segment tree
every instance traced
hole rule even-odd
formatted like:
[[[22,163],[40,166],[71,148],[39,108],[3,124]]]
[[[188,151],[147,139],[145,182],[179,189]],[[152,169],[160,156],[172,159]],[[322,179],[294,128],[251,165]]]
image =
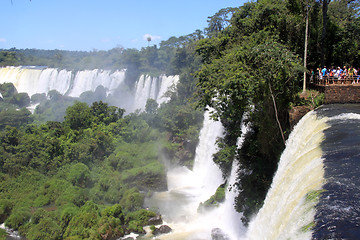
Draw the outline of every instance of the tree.
[[[146,103],[145,110],[147,113],[152,114],[156,114],[158,105],[159,104],[155,101],[157,100],[152,99],[148,99]]]
[[[76,103],[72,106],[67,108],[66,110],[66,114],[64,117],[64,124],[75,130],[84,129],[89,127],[92,121],[91,109],[90,108],[86,103],[80,102],[74,102]]]
[[[328,6],[331,1],[332,0],[320,0],[321,3],[322,1],[322,15],[323,23],[321,39],[320,43],[321,49],[321,66],[325,66],[325,62],[326,42],[327,28],[328,16],[327,11],[328,13]]]
[[[226,28],[230,23],[230,18],[231,20],[232,14],[238,9],[229,7],[219,10],[216,14],[212,15],[214,16],[208,17],[207,23],[208,21],[208,26],[205,30],[207,34],[209,37],[214,36],[215,36],[220,32]]]

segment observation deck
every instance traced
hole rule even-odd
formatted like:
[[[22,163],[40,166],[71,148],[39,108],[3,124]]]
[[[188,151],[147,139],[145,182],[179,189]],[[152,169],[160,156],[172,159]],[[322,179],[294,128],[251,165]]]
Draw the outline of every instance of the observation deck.
[[[315,77],[312,82],[309,83],[309,88],[317,90],[321,92],[325,93],[325,104],[338,103],[360,103],[360,79],[358,74],[354,76],[350,76],[343,78],[328,77],[326,76],[321,78]]]

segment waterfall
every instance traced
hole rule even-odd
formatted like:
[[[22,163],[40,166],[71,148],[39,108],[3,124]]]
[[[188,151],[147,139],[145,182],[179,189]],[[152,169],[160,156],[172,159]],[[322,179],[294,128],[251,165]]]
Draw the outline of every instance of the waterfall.
[[[286,147],[280,159],[277,172],[276,173],[263,205],[256,217],[250,222],[247,234],[247,239],[261,240],[264,239],[284,240],[289,239],[311,239],[311,234],[310,227],[314,220],[315,210],[314,206],[316,202],[312,201],[307,198],[308,194],[320,189],[323,185],[324,173],[322,154],[320,145],[324,137],[324,131],[329,126],[326,124],[327,118],[318,119],[315,112],[310,112],[302,118],[292,131],[286,143]]]
[[[359,160],[360,152],[359,148],[360,142],[360,104],[333,104],[323,106],[305,115],[299,122],[291,133],[286,143],[286,147],[282,155],[270,189],[262,207],[255,218],[250,223],[247,234],[247,239],[251,240],[314,239],[358,239],[360,235],[359,221],[360,217],[360,179]]]
[[[146,103],[149,98],[156,100],[159,105],[171,99],[165,94],[171,89],[171,88],[177,84],[179,80],[179,76],[168,76],[162,75],[158,77],[153,77],[146,75],[142,75],[136,83],[135,90],[135,94],[133,107],[133,111],[137,109],[145,110]]]
[[[24,92],[31,96],[36,93],[47,93],[51,90],[55,90],[64,95],[68,95],[74,97],[79,97],[82,92],[89,91],[94,91],[97,87],[101,85],[110,91],[112,91],[118,87],[125,79],[125,70],[112,72],[108,70],[87,70],[75,72],[64,70],[60,70],[53,68],[35,68],[13,67],[7,67],[5,68],[0,68],[0,83],[10,82],[14,84],[18,92]]]
[[[215,142],[217,137],[222,136],[224,130],[220,122],[215,122],[210,119],[209,112],[205,112],[203,127],[200,133],[199,144],[196,150],[196,155],[193,170],[183,167],[175,167],[169,170],[167,175],[168,179],[168,191],[156,193],[149,199],[145,203],[150,207],[157,207],[162,215],[167,224],[173,228],[173,232],[159,237],[158,239],[186,240],[199,239],[212,239],[214,232],[218,235],[216,239],[237,240],[244,236],[246,231],[241,221],[242,214],[235,211],[235,198],[238,193],[235,186],[237,176],[240,166],[238,162],[234,160],[232,171],[227,184],[227,188],[225,191],[225,201],[216,208],[198,212],[198,208],[200,203],[205,201],[214,194],[216,190],[224,181],[220,170],[212,160],[212,155],[217,151]],[[250,128],[243,120],[241,126],[242,134],[237,143],[238,148],[241,148],[245,137]]]
[[[124,87],[125,81],[125,70],[120,70],[112,71],[99,69],[76,71],[59,70],[54,68],[36,67],[6,67],[0,69],[0,83],[10,82],[14,84],[18,92],[24,92],[31,96],[36,93],[43,93],[47,94],[50,90],[55,90],[64,95],[72,97],[79,97],[84,91],[95,91],[96,88],[101,85],[110,93],[116,94],[115,90],[120,87]],[[170,100],[166,93],[173,87],[175,87],[179,80],[179,76],[168,76],[162,75],[158,77],[151,77],[147,75],[141,75],[139,79],[136,83],[134,92],[129,90],[124,96],[116,96],[118,101],[113,100],[114,104],[121,103],[118,105],[129,105],[130,102],[132,107],[126,107],[128,112],[132,112],[138,109],[145,110],[146,101],[150,98],[155,99],[159,105]]]
[[[94,69],[95,70],[90,70],[78,71],[75,75],[73,82],[73,85],[71,89],[69,89],[69,96],[75,97],[79,97],[82,92],[89,91],[95,91],[96,88],[101,85],[110,91],[116,89],[124,81],[125,77],[125,71],[120,71],[118,70],[112,73],[112,72],[108,70],[104,70]]]
[[[205,112],[203,126],[200,132],[199,143],[197,148],[193,170],[188,169],[187,167],[180,166],[171,168],[167,173],[168,183],[168,191],[154,193],[150,199],[146,199],[145,204],[151,208],[153,207],[158,208],[162,215],[165,222],[173,228],[173,232],[168,234],[157,237],[160,239],[184,240],[185,239],[210,239],[211,231],[217,224],[217,219],[211,218],[197,211],[199,204],[212,196],[220,185],[224,182],[221,171],[212,160],[212,156],[216,151],[216,138],[222,136],[223,132],[223,128],[220,122],[216,122],[210,119],[209,112]]]
[[[235,211],[235,199],[238,194],[237,188],[235,185],[237,181],[237,176],[239,171],[241,171],[241,167],[240,163],[236,160],[234,160],[232,166],[231,174],[228,180],[227,187],[225,194],[225,200],[214,212],[214,216],[218,221],[218,226],[224,234],[229,240],[234,240],[241,239],[246,231],[245,227],[241,220],[242,214]],[[241,125],[241,131],[242,133],[237,142],[237,148],[241,150],[246,134],[251,130],[250,124],[245,122],[249,114],[244,113],[243,119]]]

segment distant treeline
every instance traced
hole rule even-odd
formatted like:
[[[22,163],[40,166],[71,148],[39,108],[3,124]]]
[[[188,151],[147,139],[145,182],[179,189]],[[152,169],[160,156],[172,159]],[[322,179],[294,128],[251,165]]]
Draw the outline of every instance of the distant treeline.
[[[112,70],[119,69],[125,69],[129,70],[129,74],[137,76],[142,73],[154,75],[164,74],[172,75],[179,74],[179,66],[188,60],[182,58],[186,56],[182,52],[185,46],[200,39],[204,38],[203,32],[198,30],[194,33],[186,36],[176,37],[172,37],[165,41],[162,41],[159,46],[155,45],[144,48],[140,50],[134,49],[126,49],[118,47],[106,51],[102,50],[94,50],[90,52],[82,51],[52,50],[28,49],[18,49],[14,48],[8,49],[0,49],[0,66],[44,66],[72,70],[99,69],[108,69]]]

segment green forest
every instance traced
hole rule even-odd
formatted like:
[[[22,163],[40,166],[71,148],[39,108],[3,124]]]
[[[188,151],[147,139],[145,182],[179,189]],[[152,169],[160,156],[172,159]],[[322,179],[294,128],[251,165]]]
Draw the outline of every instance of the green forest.
[[[79,52],[55,50],[21,49],[0,49],[0,66],[24,66],[28,65],[45,66],[71,70],[94,69],[126,69],[126,82],[131,89],[141,74],[156,76],[163,74],[180,76],[180,81],[169,102],[160,106],[153,100],[149,98],[144,112],[126,113],[124,109],[113,106],[105,100],[102,88],[77,99],[64,96],[55,91],[49,92],[47,96],[39,94],[31,96],[17,91],[13,84],[5,83],[0,85],[1,100],[0,105],[0,222],[17,231],[27,239],[114,239],[130,232],[144,233],[143,227],[149,224],[149,219],[158,215],[155,209],[143,209],[144,199],[155,191],[167,190],[165,161],[192,167],[204,110],[212,109],[212,118],[221,122],[225,129],[225,135],[217,141],[219,150],[213,157],[214,162],[220,166],[224,177],[229,176],[233,160],[238,160],[243,168],[238,177],[237,187],[239,191],[235,206],[236,210],[242,213],[245,226],[262,205],[290,131],[289,112],[292,107],[306,105],[314,108],[321,104],[321,95],[315,101],[302,95],[303,72],[326,65],[340,66],[347,65],[360,66],[360,2],[356,0],[344,1],[260,0],[255,2],[248,2],[237,8],[222,9],[208,19],[208,27],[185,36],[171,38],[157,45],[145,47],[140,50],[116,48],[106,51]],[[241,135],[240,124],[244,113],[248,114],[247,120],[252,126],[241,149],[237,149],[237,140]],[[307,60],[307,67],[303,65],[305,30],[307,19],[309,28]],[[215,204],[223,199],[223,185],[208,202]],[[32,102],[41,102],[33,114],[25,108]],[[0,229],[0,239],[5,239],[6,234]]]

